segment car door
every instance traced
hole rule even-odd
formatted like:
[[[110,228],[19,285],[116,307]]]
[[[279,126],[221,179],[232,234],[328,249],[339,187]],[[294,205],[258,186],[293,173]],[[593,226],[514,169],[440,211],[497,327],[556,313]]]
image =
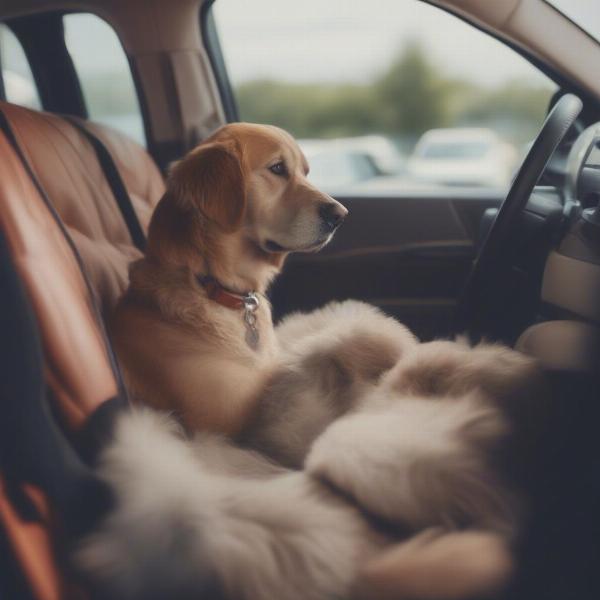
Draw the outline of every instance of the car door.
[[[379,0],[373,3],[322,2],[308,0],[300,7],[291,2],[284,12],[275,0],[259,0],[250,6],[242,0],[216,0],[204,24],[211,53],[231,119],[264,122],[282,126],[297,137],[311,165],[313,182],[345,205],[350,213],[332,242],[318,254],[294,254],[270,291],[276,319],[291,311],[312,309],[332,300],[356,299],[370,302],[409,325],[423,340],[449,333],[452,314],[475,253],[481,218],[486,209],[500,205],[520,158],[541,124],[556,85],[516,52],[452,15],[418,0]],[[356,154],[370,156],[376,170],[356,167],[348,172],[347,165]]]
[[[274,284],[271,295],[276,317],[295,310],[310,310],[333,300],[357,299],[374,304],[403,322],[424,339],[447,333],[457,298],[470,268],[481,215],[485,209],[499,205],[503,193],[493,191],[476,193],[465,191],[362,197],[335,195],[349,210],[349,215],[331,243],[318,254],[291,254],[282,274]]]

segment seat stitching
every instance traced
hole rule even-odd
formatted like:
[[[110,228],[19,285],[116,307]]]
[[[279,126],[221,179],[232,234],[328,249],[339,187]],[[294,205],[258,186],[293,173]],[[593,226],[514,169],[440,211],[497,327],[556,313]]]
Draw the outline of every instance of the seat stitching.
[[[86,162],[78,151],[75,145],[63,131],[53,122],[50,116],[42,113],[42,116],[45,120],[46,124],[52,128],[69,146],[77,157],[82,168],[80,174],[94,189],[95,180],[88,174]],[[104,238],[112,242],[110,233],[115,231],[106,220],[106,214],[104,211],[106,207],[106,202],[103,206],[103,210],[100,209],[100,203],[92,202],[99,220]],[[73,177],[69,170],[59,149],[50,138],[49,140],[69,174],[71,181]],[[117,217],[116,222],[121,222],[122,220],[115,207],[110,209],[113,216]],[[108,187],[106,177],[99,166],[101,178]],[[87,140],[82,137],[83,143],[87,145],[93,152],[93,149]],[[131,243],[129,234],[122,223],[126,235]],[[94,155],[94,159],[99,167],[98,162]]]
[[[57,147],[53,142],[50,136],[41,130],[37,133],[42,136],[47,143],[53,148],[59,161],[63,166],[67,176],[73,188],[78,194],[83,195],[83,193],[75,180],[71,171],[65,162],[61,152],[58,151]],[[29,147],[29,143],[26,136],[20,131],[19,124],[13,122],[13,126],[19,138],[20,143],[24,149],[30,164],[35,165],[36,161],[32,157]],[[69,225],[80,231],[84,235],[90,237],[93,233],[81,231],[81,230],[75,223],[69,223]],[[99,210],[95,203],[92,203],[99,217]],[[103,222],[100,217],[100,222]],[[42,116],[41,112],[39,116]],[[32,118],[28,115],[30,119]]]

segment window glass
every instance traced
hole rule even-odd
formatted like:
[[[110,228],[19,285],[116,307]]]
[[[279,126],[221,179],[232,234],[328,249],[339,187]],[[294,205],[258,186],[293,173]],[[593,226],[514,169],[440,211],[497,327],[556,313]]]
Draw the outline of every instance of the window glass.
[[[30,67],[20,42],[8,26],[0,23],[0,63],[5,92],[6,100],[10,102],[34,109],[40,109],[41,105],[37,88]]]
[[[90,118],[98,122],[103,123],[123,132],[140,143],[145,144],[143,121],[131,72],[125,53],[115,32],[106,22],[92,14],[78,13],[64,16],[65,41],[76,69]]]
[[[217,0],[214,5],[215,22],[242,120],[271,123],[287,129],[299,139],[311,164],[311,173],[333,191],[402,191],[451,185],[507,188],[520,158],[544,120],[555,84],[513,50],[461,20],[428,4],[415,0],[307,0],[287,3],[284,11],[279,0]]]

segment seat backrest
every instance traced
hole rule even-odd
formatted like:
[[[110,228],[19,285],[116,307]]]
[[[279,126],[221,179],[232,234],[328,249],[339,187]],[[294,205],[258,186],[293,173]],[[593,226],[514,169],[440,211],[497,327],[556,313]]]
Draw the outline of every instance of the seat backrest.
[[[119,376],[103,326],[101,313],[107,314],[126,285],[128,263],[139,256],[91,145],[82,133],[58,116],[33,111],[1,102],[0,109],[6,117],[17,144],[17,151],[4,133],[0,132],[0,236],[33,310],[43,350],[45,382],[52,414],[68,436],[76,436],[91,415],[108,400],[120,394]],[[53,554],[55,529],[52,508],[42,490],[10,473],[0,472],[0,535],[5,534],[15,563],[19,566],[32,596],[44,600],[71,597],[70,584],[62,574]],[[95,135],[101,139],[114,158],[142,226],[146,226],[153,208],[163,193],[162,178],[150,157],[134,142],[98,126],[89,125]],[[4,381],[0,383],[0,401],[4,404],[22,402],[21,398],[7,396]],[[29,514],[22,513],[19,498],[27,500]]]
[[[55,207],[80,254],[91,282],[98,295],[104,317],[108,314],[127,285],[127,271],[129,263],[141,255],[135,247],[107,180],[89,140],[71,124],[59,116],[35,111],[0,101],[0,109],[6,116],[27,159]],[[143,148],[125,136],[98,124],[86,123],[86,127],[101,140],[114,159],[142,227],[146,229],[154,207],[164,193],[164,181],[154,162]]]

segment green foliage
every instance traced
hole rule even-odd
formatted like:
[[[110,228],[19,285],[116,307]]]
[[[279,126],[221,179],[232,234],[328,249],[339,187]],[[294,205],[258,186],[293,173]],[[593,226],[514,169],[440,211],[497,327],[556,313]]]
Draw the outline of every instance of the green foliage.
[[[246,121],[271,123],[285,128],[299,138],[352,136],[373,133],[384,133],[393,137],[414,139],[430,128],[468,125],[494,126],[515,142],[522,143],[530,139],[541,123],[547,108],[551,92],[548,87],[536,87],[524,81],[511,81],[495,89],[482,88],[466,81],[448,78],[431,62],[423,48],[413,40],[395,58],[387,69],[368,84],[304,84],[267,80],[256,80],[238,85],[236,93],[241,118]]]
[[[446,126],[449,121],[448,109],[449,89],[418,43],[411,41],[402,54],[396,58],[382,77],[375,81],[374,88],[382,110],[382,116],[385,120],[386,130],[393,134],[402,133],[406,135],[416,136],[429,128]]]
[[[299,137],[333,137],[358,134],[379,128],[379,118],[375,111],[368,109],[375,104],[372,91],[368,86],[347,85],[293,84],[262,80],[245,83],[237,89],[236,96],[242,120],[253,122],[265,122],[280,126]]]
[[[536,133],[546,114],[549,104],[551,94],[547,88],[534,87],[521,80],[513,80],[494,90],[474,90],[471,96],[465,103],[462,109],[457,115],[457,121],[472,124],[488,124],[504,130],[508,136],[529,139]]]

